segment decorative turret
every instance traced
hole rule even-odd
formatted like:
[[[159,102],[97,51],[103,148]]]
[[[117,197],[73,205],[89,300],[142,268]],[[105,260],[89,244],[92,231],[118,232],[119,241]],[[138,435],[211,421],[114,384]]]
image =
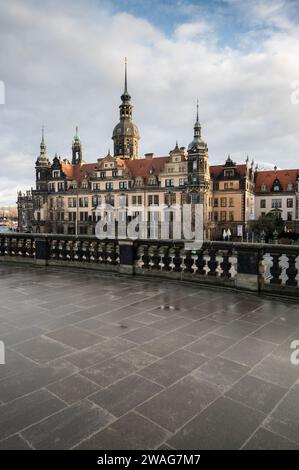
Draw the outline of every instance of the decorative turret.
[[[37,159],[36,164],[36,166],[41,167],[49,166],[49,160],[47,155],[47,151],[44,136],[44,125],[42,128],[42,137],[40,145],[40,154]]]
[[[188,180],[189,184],[193,186],[197,186],[203,190],[207,190],[209,186],[210,176],[209,172],[208,157],[208,148],[206,143],[202,140],[201,135],[201,126],[199,121],[198,108],[198,100],[197,103],[196,121],[194,127],[194,136],[192,142],[188,146]]]
[[[132,121],[132,111],[133,107],[131,103],[131,97],[128,92],[127,79],[127,60],[125,60],[125,76],[124,91],[121,97],[122,104],[119,106],[120,112],[120,121],[113,130],[112,140],[114,141],[114,156],[126,159],[134,159],[138,158],[138,148],[139,132],[137,126]]]
[[[76,126],[76,130],[75,135],[73,140],[72,149],[72,164],[80,164],[82,161],[82,146],[79,134],[78,133],[78,126]]]

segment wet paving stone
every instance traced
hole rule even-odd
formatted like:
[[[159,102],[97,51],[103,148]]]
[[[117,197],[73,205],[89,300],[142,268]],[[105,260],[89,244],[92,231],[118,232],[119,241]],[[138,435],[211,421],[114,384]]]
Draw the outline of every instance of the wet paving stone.
[[[54,414],[41,422],[34,425],[22,432],[21,434],[29,444],[36,449],[60,449],[62,450],[69,449],[77,444],[82,440],[106,425],[114,419],[108,412],[87,401],[84,400]]]
[[[214,385],[191,375],[188,375],[178,382],[155,396],[142,405],[137,408],[138,412],[168,430],[174,432],[192,418],[202,411],[220,395],[218,388]]]
[[[250,368],[240,364],[220,357],[217,357],[207,362],[195,372],[198,376],[203,378],[222,387],[225,391],[227,387],[232,385],[248,372]]]
[[[215,449],[232,450],[240,448],[245,440],[249,438],[251,435],[264,419],[265,415],[255,410],[250,410],[241,404],[225,398],[220,397],[201,413],[180,430],[168,441],[171,446],[177,449],[203,449],[201,450]],[[222,425],[226,422],[229,427],[229,433],[227,427]]]
[[[26,341],[15,346],[13,346],[13,349],[18,352],[32,360],[38,363],[45,363],[50,361],[67,355],[71,353],[75,350],[50,338],[42,336],[36,338]]]
[[[99,343],[105,339],[101,337],[76,326],[70,325],[54,331],[45,336],[47,336],[59,342],[67,345],[73,348],[78,349],[83,349],[89,346]]]
[[[246,366],[252,367],[259,362],[269,354],[275,349],[275,344],[266,342],[258,340],[252,337],[248,337],[243,339],[236,344],[232,346],[228,349],[225,352],[221,353],[221,357],[240,363]]]
[[[289,440],[270,431],[261,427],[256,432],[248,441],[242,449],[245,450],[299,450],[299,446]]]
[[[166,430],[165,430],[143,417],[131,411],[107,427],[76,447],[78,449],[104,450],[108,449],[112,450],[117,449],[127,450],[154,449],[166,440],[169,436]]]
[[[98,385],[79,374],[76,374],[56,382],[54,384],[47,386],[47,389],[54,394],[59,398],[68,404],[72,404],[98,391],[100,387]]]
[[[193,370],[197,368],[204,363],[206,359],[196,354],[183,350],[179,350],[159,360],[140,371],[139,374],[164,386],[168,386],[186,375]]]
[[[116,383],[102,390],[90,397],[90,401],[95,403],[111,412],[114,416],[119,417],[124,414],[133,409],[138,405],[145,401],[152,396],[155,395],[164,388],[138,375],[130,375]]]
[[[6,345],[6,365],[0,365],[0,449],[155,449],[298,449],[299,369],[290,363],[291,341],[299,339],[299,303],[234,291],[178,282],[165,282],[140,276],[122,277],[109,273],[56,268],[0,265],[0,339]]]
[[[250,375],[257,377],[278,385],[282,387],[288,388],[294,384],[299,378],[299,370],[298,366],[292,365],[290,361],[290,358],[286,359],[276,356],[270,355],[258,364],[250,371]]]
[[[246,375],[226,393],[226,396],[246,405],[252,408],[254,408],[264,413],[269,413],[276,405],[285,394],[286,390],[283,388],[278,386],[254,377]]]
[[[40,390],[6,404],[1,407],[0,420],[0,440],[2,440],[10,435],[15,433],[44,418],[60,410],[65,407],[64,403],[49,392],[45,390]]]

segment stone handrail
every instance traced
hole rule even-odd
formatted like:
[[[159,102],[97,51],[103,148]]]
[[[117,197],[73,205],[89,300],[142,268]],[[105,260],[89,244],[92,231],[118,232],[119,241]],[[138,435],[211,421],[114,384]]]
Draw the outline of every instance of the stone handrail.
[[[204,283],[241,289],[273,293],[292,296],[299,296],[299,246],[263,244],[259,243],[219,242],[210,241],[204,242],[200,249],[185,249],[185,242],[180,240],[131,240],[127,239],[111,240],[107,239],[101,240],[91,236],[82,236],[51,234],[12,233],[0,233],[0,261],[23,262],[47,265],[74,266],[84,268],[99,269],[127,274],[152,276]]]

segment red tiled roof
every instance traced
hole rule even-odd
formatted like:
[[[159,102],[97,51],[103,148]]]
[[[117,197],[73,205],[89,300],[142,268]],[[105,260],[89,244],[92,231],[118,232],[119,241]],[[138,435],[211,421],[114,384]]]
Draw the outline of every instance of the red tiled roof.
[[[68,178],[80,182],[83,180],[88,173],[91,173],[97,170],[97,163],[87,163],[89,164],[83,163],[82,165],[78,164],[74,165],[69,163],[63,162],[62,163],[62,170]]]
[[[159,176],[157,175],[163,171],[165,163],[169,161],[169,157],[154,157],[150,159],[145,159],[145,158],[133,160],[127,160],[117,159],[117,164],[122,166],[126,168],[133,177],[142,176],[146,180],[151,175]],[[81,165],[77,164],[75,165],[62,161],[62,170],[65,174],[67,178],[81,182],[85,177],[88,173],[92,173],[98,169],[98,163],[84,163]],[[153,169],[152,173],[150,173],[150,169]]]
[[[223,170],[228,169],[228,167],[224,165],[214,165],[210,166],[210,173],[211,177],[215,177],[220,175]],[[238,164],[233,167],[234,168],[235,168],[238,173],[242,176],[245,176],[246,172],[246,164]]]
[[[259,192],[261,191],[261,186],[264,185],[266,186],[266,191],[270,191],[276,178],[278,179],[281,185],[283,190],[286,191],[290,182],[295,188],[296,181],[299,174],[299,169],[290,169],[288,170],[277,170],[261,171],[257,171],[256,182],[256,191]]]
[[[169,157],[154,157],[150,159],[147,159],[125,160],[124,163],[125,166],[134,177],[141,176],[146,179],[151,175],[158,176],[159,173],[163,171],[165,163],[169,162]],[[150,173],[150,169],[152,169],[152,173]]]

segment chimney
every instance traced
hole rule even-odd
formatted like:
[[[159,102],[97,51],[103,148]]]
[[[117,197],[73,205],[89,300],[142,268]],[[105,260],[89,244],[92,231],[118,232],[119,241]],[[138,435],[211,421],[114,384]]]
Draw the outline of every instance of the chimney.
[[[154,154],[152,153],[146,153],[145,155],[145,159],[148,160],[152,159],[154,156]]]

